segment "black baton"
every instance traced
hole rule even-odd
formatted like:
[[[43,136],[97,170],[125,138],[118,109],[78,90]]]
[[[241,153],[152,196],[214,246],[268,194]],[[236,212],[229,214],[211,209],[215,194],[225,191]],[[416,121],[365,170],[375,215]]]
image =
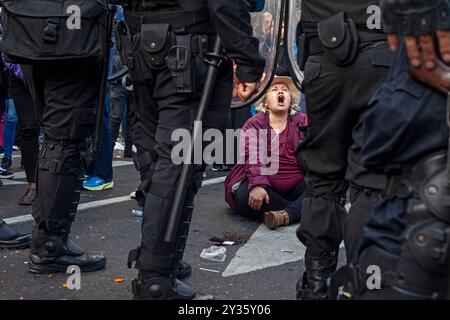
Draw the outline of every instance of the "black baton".
[[[185,155],[182,169],[176,189],[174,201],[172,206],[166,231],[164,238],[165,242],[171,243],[175,241],[177,230],[185,200],[187,188],[191,177],[193,164],[185,163],[188,161],[193,162],[193,153],[195,141],[202,138],[201,126],[195,125],[198,121],[202,121],[209,104],[215,84],[219,66],[225,58],[222,54],[223,48],[221,38],[217,35],[214,46],[213,52],[207,54],[210,58],[208,62],[209,66],[206,79],[194,125],[191,143]]]

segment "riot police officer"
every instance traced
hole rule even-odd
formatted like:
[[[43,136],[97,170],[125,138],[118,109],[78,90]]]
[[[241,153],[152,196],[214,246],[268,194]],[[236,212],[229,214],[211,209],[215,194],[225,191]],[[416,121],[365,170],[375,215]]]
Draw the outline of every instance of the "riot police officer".
[[[134,261],[139,272],[132,285],[135,299],[193,299],[196,293],[191,287],[177,279],[179,263],[183,256],[193,209],[194,197],[202,184],[204,165],[194,165],[184,204],[175,242],[166,242],[164,236],[182,166],[174,164],[171,158],[171,152],[174,145],[171,136],[175,129],[192,129],[208,68],[208,54],[212,49],[216,34],[222,38],[226,54],[238,64],[236,75],[240,82],[238,91],[241,98],[246,101],[255,90],[264,68],[264,60],[258,55],[258,40],[252,37],[249,7],[255,1],[227,0],[205,0],[201,1],[183,0],[160,1],[137,0],[120,2],[124,6],[126,24],[119,25],[117,32],[119,36],[118,45],[122,50],[122,58],[128,66],[134,89],[137,124],[132,130],[141,129],[133,138],[141,150],[140,165],[146,167],[145,185],[141,190],[146,194],[142,227],[142,242],[138,248],[129,252],[129,267]],[[233,73],[231,59],[220,65],[210,104],[202,128],[224,128],[227,114],[231,101]]]
[[[68,4],[63,1],[11,1],[3,0],[3,14],[15,18],[2,20],[1,51],[7,54],[7,58],[22,64],[25,83],[33,98],[35,112],[45,136],[44,142],[40,151],[37,173],[37,194],[32,213],[36,223],[34,227],[29,258],[29,271],[35,273],[66,272],[68,266],[77,265],[83,271],[92,271],[102,269],[106,263],[106,258],[102,255],[88,256],[83,249],[68,237],[75,218],[83,181],[83,159],[87,149],[86,139],[91,137],[94,131],[96,107],[101,81],[101,47],[106,34],[104,18],[106,11],[106,1],[77,1],[77,7],[84,13],[80,17],[80,28],[69,28],[68,17]],[[16,30],[12,35],[11,29]]]
[[[349,296],[358,299],[445,299],[448,293],[450,227],[449,202],[450,188],[449,184],[448,131],[446,120],[446,97],[450,87],[448,79],[450,72],[450,0],[418,1],[381,1],[384,28],[389,34],[390,47],[397,52],[387,80],[372,100],[371,110],[364,119],[364,134],[362,158],[367,167],[389,175],[388,187],[375,207],[366,228],[359,255],[357,266],[348,265],[336,274],[336,285],[343,285]],[[374,265],[378,267],[380,282],[377,288],[370,287],[367,270]]]
[[[306,170],[305,180],[307,184],[301,224],[297,231],[297,236],[306,247],[305,260],[306,271],[297,285],[297,297],[303,299],[326,299],[328,295],[327,280],[336,269],[339,246],[344,236],[348,261],[355,259],[356,251],[363,233],[363,226],[377,195],[385,186],[385,177],[381,174],[373,174],[361,165],[360,154],[361,126],[357,124],[362,117],[370,98],[386,78],[390,57],[385,34],[379,29],[368,30],[368,7],[377,4],[377,0],[348,0],[338,1],[316,0],[303,0],[301,15],[302,43],[299,48],[306,53],[303,59],[304,69],[303,91],[306,98],[309,123],[305,139],[300,143],[298,150],[299,161]],[[348,216],[344,207],[348,188],[352,205]]]

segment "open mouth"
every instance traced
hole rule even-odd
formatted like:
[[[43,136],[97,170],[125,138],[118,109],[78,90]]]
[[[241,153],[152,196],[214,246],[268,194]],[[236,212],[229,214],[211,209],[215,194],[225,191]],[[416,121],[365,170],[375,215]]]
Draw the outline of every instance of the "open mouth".
[[[280,94],[279,96],[278,94],[278,105],[284,105],[285,100],[285,96]]]

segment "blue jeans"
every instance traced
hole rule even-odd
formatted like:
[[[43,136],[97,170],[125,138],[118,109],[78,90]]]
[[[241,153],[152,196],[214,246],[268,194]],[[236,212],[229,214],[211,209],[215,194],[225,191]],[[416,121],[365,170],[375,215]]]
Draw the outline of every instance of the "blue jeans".
[[[113,155],[112,151],[112,147],[109,123],[110,97],[107,94],[105,102],[106,103],[105,114],[103,118],[102,139],[101,150],[96,154],[94,154],[92,171],[87,171],[86,174],[90,176],[94,176],[102,179],[108,182],[112,181],[113,177],[112,160]]]
[[[13,100],[9,99],[5,101],[5,117],[3,133],[4,145],[4,157],[11,159],[12,157],[14,141],[15,141],[15,135],[16,127],[18,120]]]

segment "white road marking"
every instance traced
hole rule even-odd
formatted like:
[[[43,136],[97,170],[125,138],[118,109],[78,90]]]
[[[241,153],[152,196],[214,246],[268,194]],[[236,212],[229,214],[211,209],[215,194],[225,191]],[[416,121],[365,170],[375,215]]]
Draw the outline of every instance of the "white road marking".
[[[223,183],[225,181],[226,177],[217,177],[219,178],[215,178],[203,181],[202,186],[202,187],[212,185]]]
[[[78,211],[82,211],[114,204],[125,202],[132,200],[129,195],[119,197],[83,203],[78,206]],[[21,216],[4,219],[5,222],[9,224],[15,224],[29,222],[33,221],[32,215],[23,215]],[[223,182],[226,178],[216,178],[214,179],[207,180],[203,182],[203,186],[218,184]],[[118,162],[122,162],[121,166],[126,165],[124,161],[116,161]],[[10,180],[8,182],[16,182]],[[119,164],[115,166],[120,166]]]
[[[127,196],[119,197],[101,200],[80,204],[78,207],[78,211],[82,211],[86,210],[100,207],[108,205],[120,203],[125,202],[132,200],[129,195]],[[33,221],[33,219],[31,215],[24,215],[22,216],[14,217],[6,219],[3,220],[9,224],[13,224],[22,223]]]
[[[11,225],[14,224],[26,223],[27,222],[33,221],[33,216],[32,218],[31,214],[27,214],[29,215],[24,215],[16,217],[9,218],[3,219],[6,223]]]
[[[200,270],[216,273],[220,273],[220,271],[209,269],[203,268],[199,268]]]
[[[113,168],[118,167],[133,165],[133,162],[131,161],[113,161]],[[26,175],[24,171],[22,171],[14,173],[14,177],[13,180],[18,179],[26,179]]]
[[[239,249],[225,270],[222,274],[223,277],[233,276],[280,265],[292,262],[303,260],[306,247],[300,243],[296,236],[296,231],[298,224],[280,228],[275,231],[270,230],[262,223],[246,244]]]
[[[222,274],[223,277],[233,276],[270,267],[276,266],[291,262],[299,261],[304,256],[305,248],[296,237],[296,231],[298,224],[280,228],[275,231],[270,230],[263,223],[255,232],[245,245],[239,249],[230,263]],[[282,252],[284,249],[293,253]]]
[[[4,179],[2,180],[3,182],[3,186],[14,185],[25,185],[28,183],[21,181],[16,181],[13,179]]]

